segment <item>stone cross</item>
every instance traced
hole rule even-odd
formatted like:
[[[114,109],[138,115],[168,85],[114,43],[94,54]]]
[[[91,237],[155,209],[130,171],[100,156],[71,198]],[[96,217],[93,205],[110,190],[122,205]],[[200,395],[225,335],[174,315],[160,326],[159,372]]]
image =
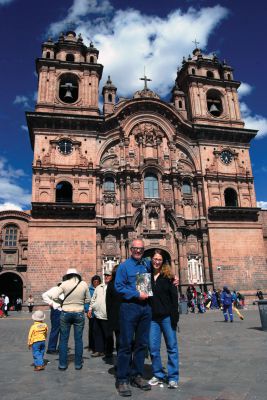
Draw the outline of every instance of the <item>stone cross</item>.
[[[144,70],[144,77],[143,78],[139,78],[139,79],[144,81],[144,89],[147,90],[148,89],[147,84],[148,81],[152,81],[152,80],[146,77],[145,72]]]

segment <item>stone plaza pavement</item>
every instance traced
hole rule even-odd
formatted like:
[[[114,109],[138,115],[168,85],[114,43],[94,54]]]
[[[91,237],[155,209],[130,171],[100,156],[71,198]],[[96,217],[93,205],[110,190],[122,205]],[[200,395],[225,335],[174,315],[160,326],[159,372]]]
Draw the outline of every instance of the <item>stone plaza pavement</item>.
[[[257,306],[252,306],[247,310],[243,310],[244,321],[239,320],[237,315],[233,324],[223,322],[223,312],[210,310],[204,314],[187,314],[180,317],[178,338],[180,354],[180,378],[179,387],[176,391],[168,389],[166,385],[162,388],[155,386],[148,392],[143,392],[133,387],[132,399],[163,400],[175,399],[188,400],[267,400],[267,331],[262,331]],[[75,371],[73,361],[73,337],[70,342],[70,359],[69,368],[63,372],[58,370],[58,355],[46,355],[48,363],[45,371],[33,372],[31,351],[27,350],[27,335],[31,320],[31,316],[27,312],[18,313],[12,312],[8,318],[0,320],[1,339],[0,344],[0,400],[29,400],[33,399],[44,400],[56,399],[58,400],[119,399],[114,384],[114,368],[106,363],[100,358],[93,359],[85,347],[84,354],[84,368],[80,371]],[[145,372],[147,378],[151,377],[150,359],[146,359]],[[87,346],[87,323],[86,325],[84,346]],[[163,345],[163,359],[166,360],[165,348]]]

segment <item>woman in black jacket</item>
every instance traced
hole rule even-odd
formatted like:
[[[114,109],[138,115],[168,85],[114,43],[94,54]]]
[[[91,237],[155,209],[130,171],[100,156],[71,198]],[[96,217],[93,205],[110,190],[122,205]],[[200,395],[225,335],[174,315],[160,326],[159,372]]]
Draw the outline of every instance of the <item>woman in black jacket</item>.
[[[178,303],[178,297],[177,288],[172,284],[173,277],[170,266],[164,263],[163,253],[160,249],[156,249],[152,257],[152,281],[153,297],[151,298],[152,316],[149,339],[149,347],[152,363],[153,377],[149,382],[150,385],[162,384],[166,379],[168,383],[168,387],[172,389],[177,388],[179,377],[179,360],[178,347],[176,333],[176,329],[179,318]],[[162,332],[164,337],[168,356],[167,377],[162,365],[160,353],[161,340]]]

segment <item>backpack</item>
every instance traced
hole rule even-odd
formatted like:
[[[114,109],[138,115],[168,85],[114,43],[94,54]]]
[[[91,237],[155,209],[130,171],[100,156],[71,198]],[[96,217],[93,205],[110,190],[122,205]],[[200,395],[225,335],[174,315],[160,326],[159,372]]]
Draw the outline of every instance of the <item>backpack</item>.
[[[232,304],[232,297],[231,293],[225,293],[224,298],[224,302],[223,300],[224,305],[228,305]]]

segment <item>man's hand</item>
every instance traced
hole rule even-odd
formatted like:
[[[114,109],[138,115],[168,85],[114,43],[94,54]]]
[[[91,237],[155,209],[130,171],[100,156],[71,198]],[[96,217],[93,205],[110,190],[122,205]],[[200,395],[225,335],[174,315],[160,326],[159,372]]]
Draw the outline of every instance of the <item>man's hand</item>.
[[[139,298],[140,300],[144,300],[148,299],[149,296],[147,296],[149,295],[144,292],[139,292],[140,294]]]
[[[178,276],[175,275],[174,278],[173,282],[174,286],[178,287],[179,283],[179,279]]]
[[[88,318],[92,318],[92,309],[89,309],[87,315]]]

